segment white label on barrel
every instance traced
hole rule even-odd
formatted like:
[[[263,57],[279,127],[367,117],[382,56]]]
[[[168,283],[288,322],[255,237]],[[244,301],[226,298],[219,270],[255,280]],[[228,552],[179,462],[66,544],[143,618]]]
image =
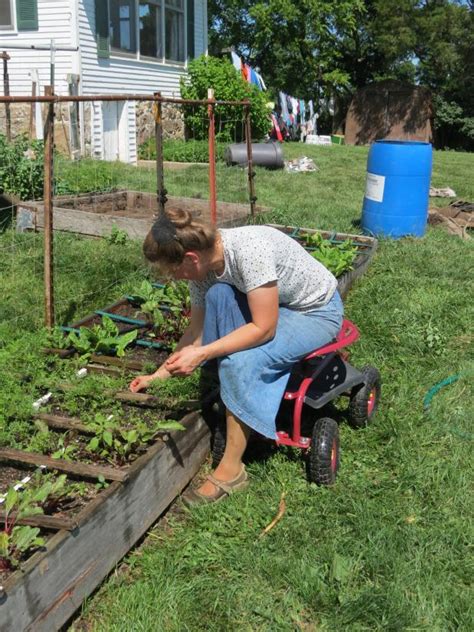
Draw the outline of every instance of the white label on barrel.
[[[383,202],[385,180],[385,176],[378,175],[367,172],[367,176],[365,196],[367,199],[378,202]]]

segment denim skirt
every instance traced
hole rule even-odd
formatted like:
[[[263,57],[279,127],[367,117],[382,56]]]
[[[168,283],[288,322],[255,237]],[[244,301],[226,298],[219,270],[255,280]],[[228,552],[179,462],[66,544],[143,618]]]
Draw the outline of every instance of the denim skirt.
[[[343,319],[343,303],[337,291],[326,305],[308,312],[301,312],[280,306],[276,334],[271,340],[259,346],[234,353],[217,359],[222,401],[228,410],[249,427],[268,438],[276,438],[276,417],[294,364],[312,351],[330,342],[340,330]],[[229,284],[216,283],[207,291],[206,298],[202,345],[208,344],[228,334],[252,320],[246,295]]]

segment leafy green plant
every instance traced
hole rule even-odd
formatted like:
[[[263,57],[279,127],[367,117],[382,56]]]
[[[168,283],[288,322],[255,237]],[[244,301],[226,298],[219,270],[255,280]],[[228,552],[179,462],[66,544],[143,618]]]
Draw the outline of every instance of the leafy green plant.
[[[163,160],[177,162],[208,162],[209,158],[209,154],[208,150],[209,146],[207,140],[199,140],[191,139],[187,140],[173,139],[168,139],[163,141]],[[150,138],[139,147],[139,158],[142,160],[152,160],[156,159],[156,143],[154,138]],[[220,142],[216,142],[216,161],[224,161],[224,156],[227,143]]]
[[[132,429],[120,427],[119,422],[111,415],[106,416],[101,413],[97,413],[92,421],[86,423],[95,434],[87,445],[87,449],[112,462],[123,463],[142,446],[152,440],[158,432],[177,430],[184,430],[184,426],[178,422],[171,420],[158,421],[151,427],[142,422],[137,422]]]
[[[133,301],[140,307],[140,311],[148,316],[153,323],[156,330],[153,334],[164,342],[168,343],[178,340],[189,322],[190,310],[190,299],[187,284],[182,282],[170,283],[162,287],[154,287],[149,281],[144,280],[137,291],[133,295]]]
[[[349,239],[340,244],[334,244],[330,241],[323,238],[321,234],[317,233],[312,234],[307,233],[301,235],[307,248],[312,256],[320,262],[337,277],[341,276],[345,272],[352,269],[352,265],[357,255],[357,248]]]
[[[72,457],[77,450],[77,446],[71,443],[67,443],[66,437],[62,435],[58,439],[57,448],[51,455],[52,458],[57,459],[62,459],[68,461],[72,460]]]
[[[222,100],[233,101],[246,99],[250,101],[250,113],[253,138],[262,139],[271,127],[269,114],[266,105],[266,97],[256,86],[245,81],[228,60],[209,56],[202,56],[189,62],[187,76],[181,79],[181,96],[186,99],[207,99],[208,89],[213,88],[215,100]],[[216,139],[227,142],[243,140],[243,106],[223,105],[216,105],[215,111]],[[184,106],[185,122],[190,133],[196,139],[207,139],[208,131],[207,106],[193,106]]]
[[[42,506],[49,497],[56,494],[63,489],[66,479],[66,475],[62,475],[54,480],[48,480],[40,484],[31,484],[23,489],[12,487],[6,493],[4,502],[2,506],[5,513],[3,528],[0,532],[0,569],[9,570],[17,566],[19,557],[30,548],[44,545],[44,539],[39,536],[40,529],[36,527],[22,526],[15,526],[19,519],[44,513]],[[34,482],[38,483],[39,478],[37,476]]]
[[[80,356],[87,359],[94,353],[116,354],[119,358],[125,356],[125,348],[135,340],[137,336],[137,331],[133,330],[123,335],[119,335],[119,330],[115,323],[107,316],[102,316],[102,325],[94,325],[91,327],[80,327],[79,333],[71,332],[67,338],[67,342],[76,349]]]
[[[119,228],[113,223],[110,234],[107,238],[107,242],[112,245],[125,245],[129,238],[127,232],[124,230]]]
[[[16,196],[23,200],[42,199],[44,182],[43,165],[43,141],[29,141],[26,136],[19,136],[13,141],[9,143],[4,135],[0,135],[0,189]]]

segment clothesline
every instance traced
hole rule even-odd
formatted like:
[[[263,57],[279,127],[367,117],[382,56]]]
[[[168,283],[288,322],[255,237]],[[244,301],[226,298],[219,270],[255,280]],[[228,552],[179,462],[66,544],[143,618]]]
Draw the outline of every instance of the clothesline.
[[[233,64],[237,71],[241,73],[243,77],[247,82],[255,85],[261,90],[265,90],[267,89],[263,79],[259,73],[249,65],[243,62],[243,61],[236,53],[232,51],[231,54]]]
[[[278,97],[278,101],[272,111],[271,116],[273,126],[272,133],[277,140],[282,141],[288,138],[295,140],[298,134],[303,141],[307,135],[316,133],[316,122],[319,114],[315,113],[313,100],[306,101],[292,96],[280,91]],[[259,90],[267,91],[263,78],[259,72],[243,61],[240,56],[235,53],[235,51],[230,51],[233,66],[242,76],[244,80],[257,86]]]

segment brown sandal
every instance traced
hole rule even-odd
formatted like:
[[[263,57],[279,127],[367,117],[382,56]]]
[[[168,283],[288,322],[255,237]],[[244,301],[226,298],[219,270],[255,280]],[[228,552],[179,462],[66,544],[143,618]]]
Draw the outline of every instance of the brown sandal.
[[[216,488],[216,491],[211,495],[206,495],[202,494],[195,489],[191,490],[183,496],[184,503],[189,506],[195,506],[201,504],[209,504],[221,501],[222,500],[238,490],[243,489],[248,486],[248,475],[243,464],[240,474],[230,481],[221,481],[217,479],[211,474],[206,477]]]

